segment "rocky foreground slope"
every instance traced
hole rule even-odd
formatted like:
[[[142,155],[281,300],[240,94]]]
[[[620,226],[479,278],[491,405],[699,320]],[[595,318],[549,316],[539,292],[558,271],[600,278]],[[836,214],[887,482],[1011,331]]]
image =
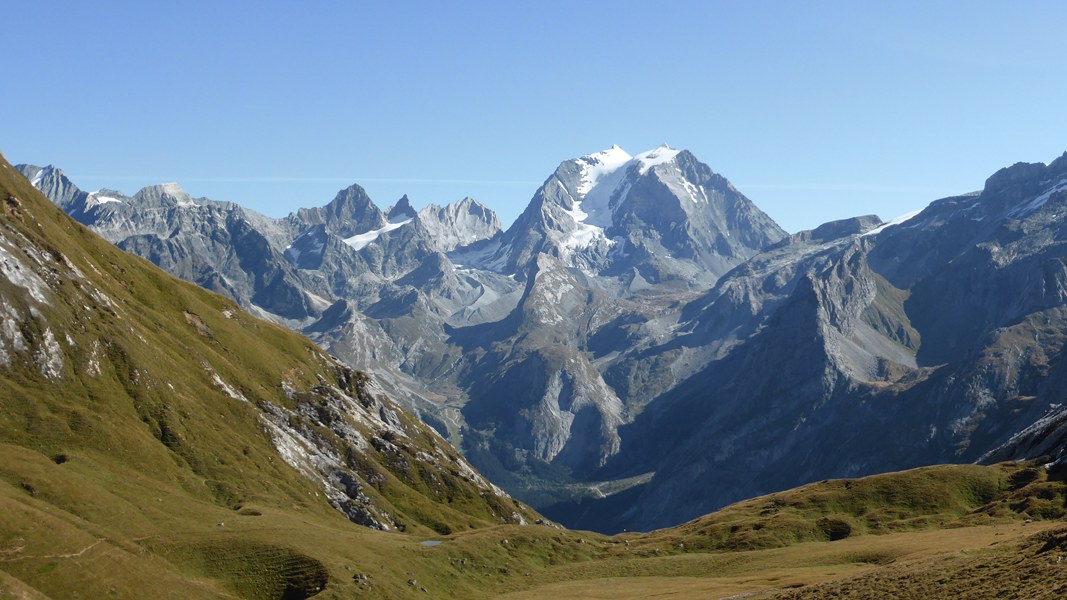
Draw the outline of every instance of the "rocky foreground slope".
[[[884,224],[875,216],[846,219],[788,236],[739,191],[688,152],[663,147],[634,156],[617,148],[563,162],[538,190],[524,214],[504,232],[489,211],[472,201],[415,212],[405,200],[380,211],[357,185],[342,191],[332,203],[275,221],[230,204],[190,198],[171,185],[148,189],[131,198],[107,190],[87,195],[52,168],[21,167],[22,172],[61,206],[107,238],[183,277],[229,295],[251,310],[305,332],[335,356],[374,372],[385,387],[453,441],[488,476],[564,523],[605,530],[646,529],[674,524],[735,500],[828,477],[854,476],[940,462],[971,462],[1009,442],[1018,433],[1056,421],[1063,320],[1063,234],[1067,160],[1007,168],[989,178],[982,192],[940,200],[903,222]],[[1034,456],[1061,448],[1040,431],[1001,449],[996,457]]]

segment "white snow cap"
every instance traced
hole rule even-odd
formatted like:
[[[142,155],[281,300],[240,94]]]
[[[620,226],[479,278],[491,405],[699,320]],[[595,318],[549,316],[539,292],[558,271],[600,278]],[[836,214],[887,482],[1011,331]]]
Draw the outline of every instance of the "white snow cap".
[[[639,164],[639,175],[645,175],[654,166],[672,161],[682,151],[671,147],[666,144],[662,144],[657,148],[632,156],[616,144],[606,150],[583,156],[579,160],[583,162],[583,173],[582,182],[578,190],[579,194],[585,195],[610,175],[634,163]]]
[[[584,156],[580,160],[585,163],[583,171],[582,181],[578,189],[579,194],[585,195],[603,179],[629,162],[633,158],[618,145],[613,145],[610,149]]]
[[[635,164],[640,176],[644,175],[654,166],[669,162],[681,152],[664,144],[657,148],[633,157],[617,145],[602,151],[584,156],[578,159],[581,175],[571,209],[565,211],[575,224],[575,229],[561,240],[561,246],[565,253],[587,247],[601,240],[606,241],[609,245],[615,243],[605,235],[605,228],[611,226],[613,219],[610,200],[617,196],[625,196],[633,182],[627,179],[627,174],[633,171]],[[691,193],[695,202],[696,197]]]
[[[639,154],[634,158],[640,163],[640,174],[645,175],[650,168],[657,165],[669,162],[675,158],[680,152],[680,150],[672,148],[665,144],[663,144],[658,147],[650,151]]]
[[[582,169],[581,181],[577,189],[579,197],[574,200],[589,200],[591,204],[597,204],[594,210],[606,207],[608,199],[619,186],[627,172],[636,164],[640,175],[645,175],[651,167],[672,161],[681,152],[664,144],[654,149],[632,157],[616,144],[606,150],[584,156],[579,159]]]

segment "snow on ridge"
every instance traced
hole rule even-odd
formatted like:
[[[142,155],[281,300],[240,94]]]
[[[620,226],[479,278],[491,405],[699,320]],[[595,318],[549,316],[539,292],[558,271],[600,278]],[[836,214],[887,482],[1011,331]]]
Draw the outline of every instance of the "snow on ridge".
[[[582,157],[579,161],[581,168],[581,176],[577,191],[578,198],[571,195],[563,185],[563,191],[572,199],[572,209],[563,211],[574,221],[575,229],[567,233],[560,241],[560,248],[567,254],[575,250],[588,247],[600,239],[607,240],[603,227],[611,224],[609,201],[614,191],[619,185],[627,170],[625,167],[632,161],[632,157],[616,144],[609,149]]]
[[[36,188],[41,182],[50,170],[50,165],[40,169],[31,181],[31,185]]]
[[[862,234],[861,237],[865,237],[875,235],[885,230],[889,227],[902,224],[912,219],[920,214],[925,209],[921,209],[912,211],[899,216],[892,220]]]
[[[379,229],[356,235],[344,239],[343,241],[357,251],[362,249],[371,243],[377,240],[380,235],[397,229],[406,224],[410,223],[413,219],[410,218],[399,222],[390,223]]]
[[[101,195],[100,190],[89,194],[86,200],[86,207],[88,208],[99,205],[111,203],[122,203],[121,199],[109,196]]]
[[[680,150],[672,148],[664,144],[655,149],[637,155],[634,159],[639,162],[640,166],[639,171],[641,175],[645,175],[649,169],[655,166],[669,162],[675,158],[680,152]]]
[[[589,215],[581,209],[582,202],[574,201],[572,210],[564,210],[565,214],[571,217],[575,224],[575,229],[567,234],[561,241],[560,245],[562,250],[566,253],[574,250],[588,247],[592,245],[598,240],[606,240],[609,245],[614,244],[612,240],[608,239],[602,227],[586,222]]]
[[[622,185],[634,159],[619,146],[615,145],[610,149],[580,158],[581,177],[577,192],[578,197],[573,197],[574,209],[568,212],[575,221],[576,225],[587,223],[599,229],[612,225],[612,217],[610,207],[610,200]]]
[[[1034,213],[1050,199],[1052,195],[1060,191],[1067,190],[1067,179],[1062,179],[1045,192],[1025,204],[1019,206],[1008,213],[1008,217],[1019,218],[1024,218]]]
[[[625,165],[634,158],[617,145],[613,145],[611,148],[597,153],[584,156],[580,160],[582,164],[582,175],[578,190],[579,195],[583,196],[596,186],[601,180]]]
[[[588,247],[601,239],[611,242],[604,232],[604,228],[612,226],[613,220],[611,206],[612,199],[627,194],[631,182],[627,181],[627,176],[636,164],[640,175],[645,175],[651,167],[673,160],[680,151],[665,145],[632,157],[616,144],[609,149],[580,158],[581,176],[577,190],[577,197],[572,196],[573,208],[564,211],[575,222],[575,230],[569,233],[561,242],[562,249],[566,251]],[[696,190],[687,189],[693,201],[697,203]]]

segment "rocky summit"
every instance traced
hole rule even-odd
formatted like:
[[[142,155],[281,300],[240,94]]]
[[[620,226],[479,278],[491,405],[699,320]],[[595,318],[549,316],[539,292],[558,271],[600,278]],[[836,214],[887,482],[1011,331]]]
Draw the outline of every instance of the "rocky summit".
[[[876,216],[851,217],[789,236],[723,177],[686,151],[663,146],[632,156],[618,147],[563,162],[536,192],[524,213],[504,232],[492,212],[474,200],[414,211],[406,197],[383,211],[355,184],[327,204],[274,220],[230,203],[191,198],[173,183],[145,189],[130,198],[112,190],[84,193],[54,167],[19,166],[24,176],[71,215],[111,241],[190,281],[226,295],[253,313],[301,331],[341,360],[373,374],[381,387],[450,439],[483,473],[565,524],[602,530],[647,529],[674,524],[743,498],[829,477],[850,477],[920,465],[1061,453],[1063,428],[1060,355],[1067,323],[1066,249],[1067,159],[1008,167],[989,178],[981,192],[939,200],[917,214],[885,224]]]

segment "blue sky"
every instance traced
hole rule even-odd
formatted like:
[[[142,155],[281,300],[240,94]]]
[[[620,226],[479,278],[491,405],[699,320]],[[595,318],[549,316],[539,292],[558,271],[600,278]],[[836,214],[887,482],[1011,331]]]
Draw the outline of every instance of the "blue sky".
[[[987,175],[1016,161],[1047,162],[1067,151],[1067,69],[1062,50],[1067,13],[1065,2],[645,2],[46,2],[5,8],[4,44],[9,78],[0,97],[0,149],[9,161],[59,165],[83,189],[113,187],[130,194],[147,184],[178,180],[192,195],[234,201],[274,216],[328,202],[340,188],[359,182],[383,208],[407,192],[416,206],[476,197],[510,223],[560,161],[619,144],[633,155],[664,143],[687,150],[725,176],[789,231],[811,228],[827,220],[874,212],[887,220],[943,196],[979,189]]]

